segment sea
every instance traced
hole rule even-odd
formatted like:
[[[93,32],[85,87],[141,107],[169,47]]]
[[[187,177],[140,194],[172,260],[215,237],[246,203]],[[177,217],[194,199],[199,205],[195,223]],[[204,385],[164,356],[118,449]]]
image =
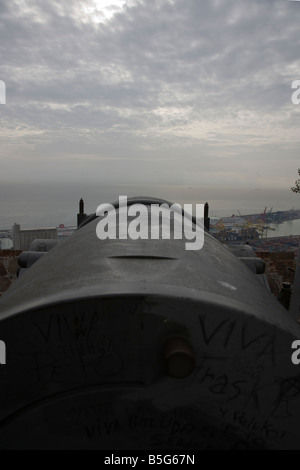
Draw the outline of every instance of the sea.
[[[87,214],[94,213],[100,204],[113,202],[118,200],[119,196],[138,197],[148,196],[178,203],[183,205],[209,202],[209,217],[214,218],[263,213],[266,207],[266,212],[282,210],[300,209],[300,194],[292,193],[289,187],[285,189],[261,188],[254,188],[228,187],[224,188],[205,186],[191,186],[163,184],[124,184],[119,182],[109,183],[104,181],[90,183],[84,182],[38,182],[0,182],[0,230],[11,230],[14,223],[18,223],[23,228],[59,227],[59,225],[72,226],[76,225],[79,201],[82,197],[85,203],[85,210]],[[275,230],[268,230],[267,237],[296,235],[300,235],[300,219],[272,225]]]
[[[300,235],[300,219],[290,221],[286,221],[280,224],[269,224],[267,225],[275,230],[267,230],[266,237],[266,238],[275,237],[280,237],[294,235]]]

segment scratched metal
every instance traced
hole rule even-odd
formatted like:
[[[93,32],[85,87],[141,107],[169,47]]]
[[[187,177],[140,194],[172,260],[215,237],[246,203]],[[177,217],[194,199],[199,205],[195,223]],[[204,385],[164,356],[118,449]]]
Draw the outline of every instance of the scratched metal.
[[[293,340],[300,339],[300,327],[265,288],[252,271],[226,248],[205,232],[204,248],[190,253],[184,249],[184,240],[114,240],[100,241],[96,236],[96,219],[79,230],[37,261],[0,301],[0,339],[6,343],[7,364],[0,367],[0,449],[149,449],[153,450],[242,449],[300,449],[298,428],[300,417],[300,372],[291,360]],[[171,337],[183,338],[194,351],[196,367],[188,377],[178,379],[167,376],[164,359],[164,346]]]

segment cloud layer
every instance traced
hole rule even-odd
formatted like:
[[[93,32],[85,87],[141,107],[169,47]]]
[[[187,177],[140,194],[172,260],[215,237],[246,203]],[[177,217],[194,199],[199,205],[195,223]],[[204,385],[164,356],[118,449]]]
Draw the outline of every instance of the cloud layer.
[[[205,185],[210,187],[259,188],[289,188],[296,178],[299,165],[300,121],[300,108],[291,103],[291,83],[300,77],[299,41],[300,3],[283,0],[162,0],[132,0],[124,3],[123,9],[111,6],[115,14],[108,19],[94,1],[40,0],[12,0],[0,3],[0,47],[1,57],[0,78],[6,82],[7,105],[0,105],[1,172],[0,181],[75,181],[133,184]]]

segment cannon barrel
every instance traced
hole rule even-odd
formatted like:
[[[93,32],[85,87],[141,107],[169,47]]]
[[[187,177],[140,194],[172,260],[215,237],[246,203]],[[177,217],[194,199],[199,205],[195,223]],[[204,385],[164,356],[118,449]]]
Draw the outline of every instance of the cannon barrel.
[[[142,449],[147,450],[258,449],[300,449],[298,426],[300,418],[300,371],[291,361],[292,343],[300,337],[300,327],[264,285],[263,264],[248,246],[239,247],[236,253],[215,239],[205,230],[203,249],[186,251],[184,239],[97,239],[96,229],[99,218],[90,215],[77,231],[42,256],[33,256],[28,268],[0,301],[0,338],[6,345],[6,365],[0,365],[0,449]],[[141,199],[150,208],[150,200]]]

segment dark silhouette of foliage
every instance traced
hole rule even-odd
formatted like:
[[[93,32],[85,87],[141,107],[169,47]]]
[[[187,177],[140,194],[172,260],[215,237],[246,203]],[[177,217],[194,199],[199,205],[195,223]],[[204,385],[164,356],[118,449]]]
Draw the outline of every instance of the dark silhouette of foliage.
[[[295,186],[290,188],[292,189],[291,190],[296,193],[300,193],[300,179],[299,179],[295,181]],[[300,177],[300,169],[298,169],[298,173]]]

